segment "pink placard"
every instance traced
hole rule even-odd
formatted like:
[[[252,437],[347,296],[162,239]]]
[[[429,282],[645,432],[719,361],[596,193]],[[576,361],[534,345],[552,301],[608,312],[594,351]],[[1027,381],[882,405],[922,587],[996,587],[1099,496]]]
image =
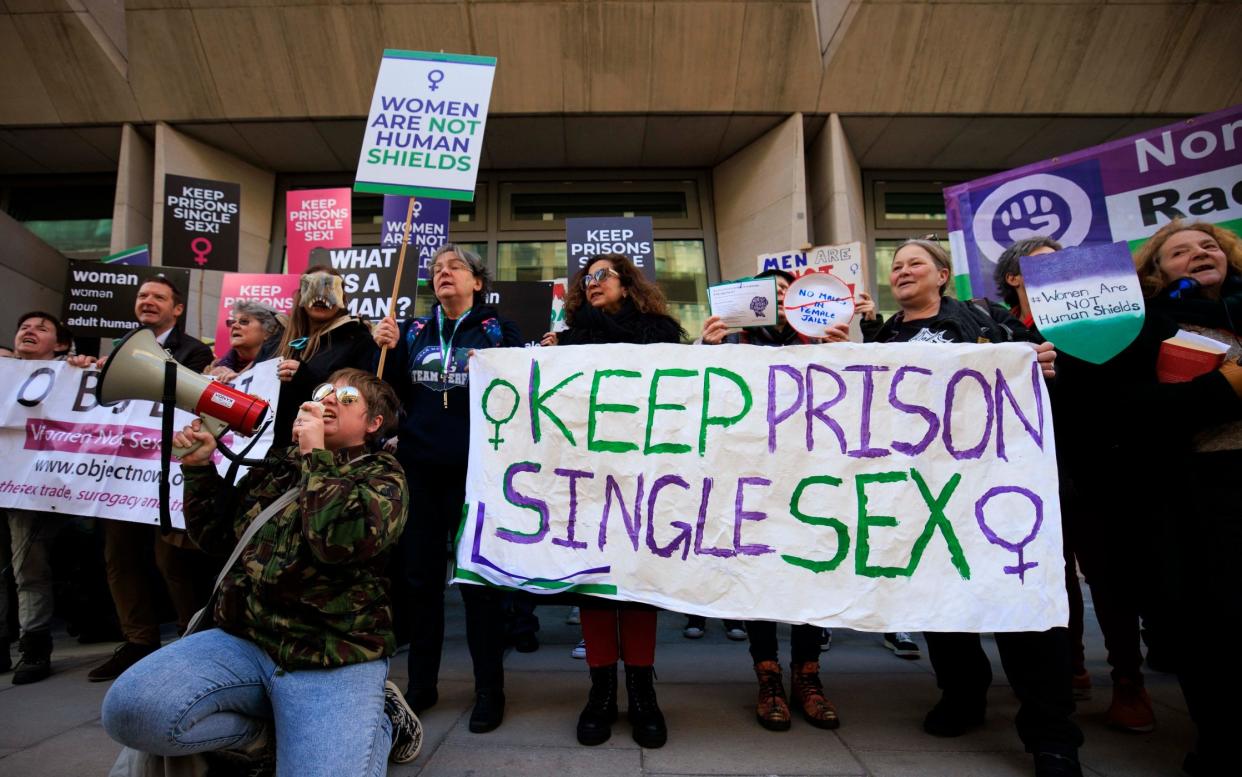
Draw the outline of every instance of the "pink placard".
[[[335,189],[292,190],[287,192],[287,221],[286,225],[287,269],[289,273],[300,274],[307,268],[311,251],[316,248],[341,248],[350,247],[352,243],[351,204],[351,191],[348,187]]]
[[[224,274],[219,303],[214,351],[217,357],[221,357],[230,349],[228,329],[225,322],[231,314],[234,303],[239,300],[256,300],[273,308],[278,312],[291,316],[300,281],[299,274],[260,274],[230,273]]]

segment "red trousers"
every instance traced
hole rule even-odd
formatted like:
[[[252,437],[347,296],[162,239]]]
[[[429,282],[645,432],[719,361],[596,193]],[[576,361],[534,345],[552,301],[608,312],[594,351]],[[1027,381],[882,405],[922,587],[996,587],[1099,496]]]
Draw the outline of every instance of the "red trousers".
[[[606,607],[596,608],[584,606],[580,609],[583,635],[586,642],[586,660],[589,667],[597,668],[615,664],[619,658],[628,665],[638,667],[653,666],[655,649],[657,610],[646,607]]]

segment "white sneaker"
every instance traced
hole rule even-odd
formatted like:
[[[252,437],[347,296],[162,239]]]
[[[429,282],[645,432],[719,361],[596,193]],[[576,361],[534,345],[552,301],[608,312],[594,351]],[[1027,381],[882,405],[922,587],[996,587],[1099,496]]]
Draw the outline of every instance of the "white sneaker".
[[[389,758],[393,763],[407,763],[414,760],[421,749],[423,734],[421,722],[406,701],[403,695],[394,683],[388,680],[385,684],[385,712],[392,724],[392,740]]]
[[[896,656],[907,659],[917,659],[921,657],[921,650],[910,634],[906,632],[897,632],[895,633],[885,633],[883,639],[884,646],[892,651]]]
[[[571,657],[575,659],[586,659],[586,646],[585,639],[582,639],[571,651]]]
[[[580,625],[581,621],[580,614],[580,608],[577,606],[573,606],[570,610],[565,622],[568,625]]]

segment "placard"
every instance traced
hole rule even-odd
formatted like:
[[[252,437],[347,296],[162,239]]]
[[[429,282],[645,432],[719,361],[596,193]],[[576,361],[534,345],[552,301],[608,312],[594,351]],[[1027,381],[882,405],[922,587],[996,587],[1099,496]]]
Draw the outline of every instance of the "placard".
[[[794,250],[758,255],[757,260],[758,272],[776,269],[791,273],[797,278],[810,272],[824,272],[841,279],[849,287],[851,294],[855,294],[861,289],[865,289],[864,272],[864,253],[861,241],[846,244],[817,246],[807,250]]]
[[[5,462],[5,473],[0,476],[0,508],[13,508],[158,525],[161,434],[160,402],[133,400],[105,408],[97,404],[98,370],[72,367],[62,361],[8,360],[0,375],[0,456]],[[280,385],[275,372],[279,359],[271,359],[241,374],[230,385],[268,401],[270,418],[275,418]],[[182,507],[182,476],[179,463],[174,457],[170,472],[170,507],[174,527],[185,528]],[[271,445],[273,434],[270,425],[247,456],[261,459]],[[227,431],[222,440],[237,452],[252,440]],[[177,409],[175,427],[178,431],[197,417]],[[230,463],[217,452],[213,461],[223,476]]]
[[[496,306],[501,316],[514,322],[521,333],[524,341],[528,345],[537,345],[544,334],[550,331],[553,295],[553,283],[544,281],[493,281],[487,303]]]
[[[165,178],[161,265],[223,271],[238,270],[241,192],[241,184],[167,174]]]
[[[231,273],[223,275],[215,333],[214,353],[219,358],[230,350],[229,329],[225,322],[231,314],[234,303],[241,300],[257,301],[287,315],[292,316],[299,290],[300,276],[295,274],[255,274]]]
[[[383,52],[364,135],[354,187],[355,191],[468,201],[473,200],[496,61],[494,57],[387,49]]]
[[[789,286],[784,296],[784,307],[786,320],[799,333],[807,337],[820,338],[826,337],[829,329],[852,320],[854,309],[853,297],[844,281],[828,273],[813,272],[802,276]]]
[[[352,209],[351,190],[347,188],[291,190],[286,193],[286,265],[288,273],[300,275],[307,269],[311,252],[314,248],[327,248],[350,247],[352,243]]]
[[[168,277],[184,295],[189,283],[189,271],[174,268],[104,264],[98,262],[69,260],[66,279],[64,303],[61,318],[65,325],[72,330],[75,337],[97,337],[112,338],[121,337],[140,326],[135,315],[135,304],[138,291],[142,284],[154,277]],[[178,320],[178,326],[182,326],[184,321]]]
[[[1132,251],[1174,217],[1204,220],[1242,234],[1242,143],[1237,138],[1242,106],[1237,106],[944,189],[944,194],[959,297],[996,295],[993,271],[1002,251],[1017,240],[1037,235],[1053,238],[1065,246],[1126,242]]]
[[[408,261],[405,265],[396,310],[392,310],[391,297],[398,261],[399,247],[364,246],[345,249],[328,249],[329,261],[342,275],[349,313],[362,319],[377,321],[392,313],[398,322],[414,315],[414,297],[417,280],[417,264]],[[427,288],[421,293],[432,293]]]
[[[420,278],[429,279],[431,262],[435,254],[448,240],[451,204],[449,200],[426,198],[415,198],[406,262],[416,261]],[[383,220],[380,246],[386,248],[393,247],[400,248],[403,237],[406,217],[409,211],[409,197],[385,195],[383,201]]]
[[[1042,336],[1053,343],[1058,350],[1092,363],[1101,364],[1120,353],[1136,338],[1142,328],[1145,315],[1145,304],[1128,245],[1123,242],[1070,248],[1056,252],[1020,258],[1021,274],[1034,324]]]
[[[708,298],[711,315],[721,318],[722,322],[730,328],[744,328],[766,326],[775,326],[778,322],[778,309],[776,280],[772,277],[757,279],[747,279],[719,284],[708,288]]]
[[[653,228],[651,217],[566,218],[567,262],[568,276],[571,280],[580,269],[586,266],[592,256],[611,253],[627,256],[649,281],[655,282],[656,276]]]
[[[470,449],[464,520],[456,547],[455,579],[544,593],[570,591],[717,618],[771,620],[869,631],[1040,631],[1066,624],[1068,618],[1055,447],[1048,394],[1033,349],[1026,345],[833,344],[782,348],[749,346],[611,345],[479,350],[470,363]]]

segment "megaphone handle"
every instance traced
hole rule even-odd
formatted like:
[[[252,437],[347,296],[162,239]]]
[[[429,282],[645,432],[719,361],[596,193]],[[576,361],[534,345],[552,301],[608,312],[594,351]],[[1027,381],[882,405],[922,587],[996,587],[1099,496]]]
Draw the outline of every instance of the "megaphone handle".
[[[208,415],[202,414],[199,418],[205,431],[209,432],[213,437],[218,438],[228,429],[227,423]],[[201,447],[202,442],[195,442],[193,445],[186,448],[172,446],[172,453],[179,458],[183,458]]]

